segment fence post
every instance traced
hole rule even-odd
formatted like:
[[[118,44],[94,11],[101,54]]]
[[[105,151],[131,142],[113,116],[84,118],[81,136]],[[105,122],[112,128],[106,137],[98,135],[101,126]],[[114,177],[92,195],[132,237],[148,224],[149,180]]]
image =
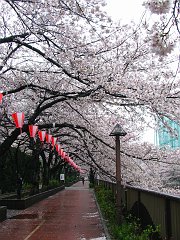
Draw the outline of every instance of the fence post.
[[[125,199],[125,209],[127,213],[128,209],[128,205],[127,207],[128,201],[127,190],[128,192],[127,188],[124,189]]]
[[[172,228],[171,213],[171,208],[170,199],[166,198],[165,201],[165,218],[166,234],[167,240],[170,240],[172,236]]]
[[[141,197],[141,193],[142,192],[138,191],[138,218],[140,218],[140,211]]]

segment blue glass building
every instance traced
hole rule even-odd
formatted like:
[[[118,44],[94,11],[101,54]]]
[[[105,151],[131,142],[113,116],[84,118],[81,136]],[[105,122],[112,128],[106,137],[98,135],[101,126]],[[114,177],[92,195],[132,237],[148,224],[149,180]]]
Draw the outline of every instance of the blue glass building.
[[[164,118],[164,120],[167,124],[172,130],[172,134],[170,131],[167,127],[164,126],[162,122],[159,122],[158,126],[158,130],[156,132],[156,140],[155,138],[156,145],[161,146],[159,147],[168,146],[172,148],[176,148],[180,147],[180,126],[175,122],[167,118]]]

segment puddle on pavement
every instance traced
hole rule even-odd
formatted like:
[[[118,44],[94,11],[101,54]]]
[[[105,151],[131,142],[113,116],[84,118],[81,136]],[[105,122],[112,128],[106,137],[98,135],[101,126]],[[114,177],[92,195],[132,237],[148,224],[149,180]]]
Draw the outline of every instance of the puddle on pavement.
[[[95,218],[99,217],[99,213],[97,212],[93,212],[95,213],[87,213],[87,214],[82,217],[84,218]]]
[[[92,238],[89,240],[107,240],[106,237],[99,237],[97,238]],[[86,238],[82,238],[79,240],[88,240]]]
[[[100,237],[98,238],[94,238],[89,240],[106,240],[106,237]]]

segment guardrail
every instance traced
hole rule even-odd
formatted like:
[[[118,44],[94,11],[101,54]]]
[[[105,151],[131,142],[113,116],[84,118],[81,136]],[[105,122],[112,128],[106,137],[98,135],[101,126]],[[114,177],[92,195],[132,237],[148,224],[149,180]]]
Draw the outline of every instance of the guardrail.
[[[129,186],[125,186],[127,187],[122,187],[122,202],[126,209],[128,211],[132,213],[137,217],[141,219],[142,226],[143,225],[153,224],[160,227],[160,231],[162,236],[168,240],[180,240],[180,197],[176,197],[171,195],[168,195],[153,191],[143,189]],[[100,180],[96,180],[96,184],[100,184],[107,188],[112,190],[115,196],[116,194],[116,184],[114,183]]]

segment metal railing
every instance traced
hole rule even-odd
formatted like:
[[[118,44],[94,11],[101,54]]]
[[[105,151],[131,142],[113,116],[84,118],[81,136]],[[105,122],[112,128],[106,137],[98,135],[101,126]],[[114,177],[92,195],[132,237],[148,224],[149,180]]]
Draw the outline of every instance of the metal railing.
[[[176,197],[171,195],[163,194],[159,192],[152,191],[139,188],[130,186],[125,186],[127,187],[122,187],[122,202],[128,212],[135,213],[136,217],[140,218],[142,223],[149,224],[153,223],[156,226],[160,226],[160,232],[162,237],[168,240],[180,240],[180,197]],[[100,184],[104,186],[104,187],[113,191],[114,195],[116,195],[116,184],[114,183],[101,180],[97,180],[95,184]]]

